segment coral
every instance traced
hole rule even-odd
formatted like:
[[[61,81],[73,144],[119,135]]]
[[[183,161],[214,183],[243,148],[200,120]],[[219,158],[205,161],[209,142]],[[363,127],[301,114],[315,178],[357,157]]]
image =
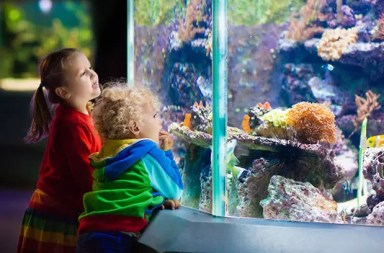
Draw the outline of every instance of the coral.
[[[378,225],[384,226],[384,202],[381,202],[373,208],[372,213],[368,215],[367,220],[367,224]]]
[[[198,84],[198,78],[201,74],[200,70],[195,67],[197,66],[193,63],[183,62],[176,62],[171,65],[170,72],[167,72],[168,78],[168,82],[163,82],[163,89],[167,92],[165,96],[167,104],[173,104],[179,106],[183,108],[188,108],[195,101],[200,101],[205,99],[201,89]],[[149,60],[148,64],[152,64]],[[163,77],[166,74],[162,73]]]
[[[338,183],[342,182],[351,177],[350,167],[357,168],[352,164],[357,162],[352,158],[353,154],[344,154],[349,151],[349,147],[343,145],[343,150],[337,154],[329,143],[309,144],[303,144],[288,140],[271,138],[249,135],[243,132],[236,132],[231,130],[228,135],[228,140],[236,139],[239,146],[249,149],[254,156],[257,152],[262,152],[262,156],[269,160],[276,157],[282,165],[280,170],[273,173],[280,175],[299,181],[307,181],[316,187],[323,189],[333,189]],[[257,180],[265,180],[260,176],[256,176]],[[356,151],[354,156],[356,158]],[[343,156],[339,158],[336,157]]]
[[[335,118],[333,113],[329,108],[322,104],[314,103],[303,102],[293,105],[287,114],[287,124],[293,127],[297,132],[297,138],[300,142],[305,143],[316,143],[320,141],[324,142],[335,143],[336,141],[336,133]]]
[[[197,131],[201,131],[210,134],[212,133],[212,110],[211,106],[207,105],[208,106],[204,106],[202,102],[199,103],[199,105],[196,101],[193,106],[191,108],[191,121],[192,129],[196,130]]]
[[[200,27],[199,24],[203,19],[205,6],[206,5],[205,0],[191,0],[188,4],[186,11],[186,15],[185,20],[181,20],[179,26],[179,33],[178,33],[180,40],[187,42],[191,41],[195,36],[198,33],[204,33],[205,29],[204,27]]]
[[[264,137],[291,140],[296,140],[296,131],[291,127],[287,126],[287,114],[288,110],[284,110],[279,108],[276,108],[266,113],[259,118],[264,122],[254,129],[254,134]]]
[[[308,183],[299,182],[276,175],[271,178],[268,188],[269,197],[261,201],[260,204],[263,208],[263,212],[264,218],[300,221],[317,222],[335,222],[337,215],[337,203],[334,201],[324,196],[319,189],[315,188],[312,184]]]
[[[361,126],[361,124],[366,117],[370,116],[372,112],[380,108],[381,107],[377,100],[379,100],[378,99],[380,95],[376,94],[370,90],[369,89],[366,93],[366,98],[361,97],[357,95],[355,95],[355,101],[357,108],[357,114],[353,123],[355,127],[354,133],[360,126]]]
[[[384,197],[384,149],[382,148],[370,148],[368,149],[367,149],[364,155],[364,160],[363,171],[364,177],[372,182],[372,188],[374,189],[378,197]]]
[[[384,14],[381,14],[378,20],[377,21],[377,29],[375,35],[376,38],[382,40],[384,40]]]
[[[283,69],[281,91],[281,96],[284,100],[288,106],[290,106],[296,103],[304,101],[311,102],[317,102],[316,98],[313,93],[309,84],[309,80],[315,76],[314,70],[312,65],[308,64],[299,64],[287,63],[289,64],[284,64]]]
[[[292,16],[290,21],[290,25],[287,32],[286,37],[287,39],[291,39],[295,41],[301,42],[312,38],[314,34],[322,32],[324,28],[312,24],[316,19],[317,21],[320,11],[327,1],[323,0],[308,0],[306,4],[300,9],[300,16],[296,17]]]
[[[366,200],[368,208],[372,211],[375,206],[381,202],[384,202],[384,196],[380,196],[375,194],[371,194],[373,195],[368,196],[367,201]]]
[[[278,127],[284,127],[286,126],[287,116],[288,110],[285,110],[277,108],[270,111],[261,116],[260,118],[265,122],[271,123],[273,126]]]
[[[210,169],[205,169],[203,170],[202,170],[200,175],[201,193],[199,199],[199,210],[202,211],[209,213],[212,213],[212,170]]]
[[[357,34],[359,27],[353,27],[355,28],[345,29],[340,28],[332,29],[326,29],[323,34],[322,37],[317,46],[317,52],[320,57],[326,61],[334,61],[340,59],[343,53],[347,46],[356,43],[358,37]]]
[[[253,161],[252,166],[244,173],[246,173],[241,181],[237,181],[236,189],[238,189],[237,191],[230,194],[237,194],[239,201],[237,205],[237,210],[238,214],[242,217],[262,217],[262,213],[263,211],[260,205],[260,201],[267,196],[267,190],[270,179],[273,175],[279,173],[283,168],[284,164],[280,163],[278,159],[271,159],[269,160],[262,158]]]
[[[272,108],[269,102],[267,101],[263,103],[258,103],[257,106],[258,107],[262,109],[267,111],[272,110]]]

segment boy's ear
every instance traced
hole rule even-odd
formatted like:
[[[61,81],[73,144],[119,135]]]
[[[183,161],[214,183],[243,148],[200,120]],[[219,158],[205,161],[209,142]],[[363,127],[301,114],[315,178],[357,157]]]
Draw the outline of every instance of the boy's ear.
[[[70,98],[71,96],[71,95],[68,90],[64,87],[57,87],[55,90],[56,95],[65,100]]]
[[[139,135],[140,131],[140,127],[138,126],[137,122],[133,122],[133,123],[129,125],[129,129],[132,134],[136,136]]]

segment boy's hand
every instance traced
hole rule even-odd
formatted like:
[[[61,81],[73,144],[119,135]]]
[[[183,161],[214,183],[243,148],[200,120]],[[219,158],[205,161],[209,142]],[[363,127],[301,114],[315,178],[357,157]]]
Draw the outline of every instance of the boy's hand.
[[[180,206],[181,205],[179,200],[176,200],[166,199],[163,204],[162,207],[162,209],[172,209],[170,210],[178,209]]]
[[[160,148],[164,150],[165,151],[170,150],[173,146],[173,140],[171,136],[167,131],[163,130],[161,130],[159,134],[159,136]]]

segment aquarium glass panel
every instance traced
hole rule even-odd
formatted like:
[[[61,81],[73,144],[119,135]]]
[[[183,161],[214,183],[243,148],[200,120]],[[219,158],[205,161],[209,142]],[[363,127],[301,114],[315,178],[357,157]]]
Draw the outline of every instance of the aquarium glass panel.
[[[134,5],[135,10],[134,15],[135,23],[134,27],[135,67],[134,77],[135,81],[150,86],[159,96],[163,105],[162,111],[164,128],[170,131],[175,138],[173,151],[182,174],[185,189],[182,198],[183,205],[208,212],[212,211],[211,192],[211,161],[212,119],[212,67],[211,34],[212,27],[211,16],[211,1],[207,0],[174,1],[164,0],[151,0],[147,1],[135,0]]]
[[[66,47],[71,47],[80,48],[91,59],[94,46],[93,41],[92,14],[89,1],[65,1],[35,0],[17,1],[1,0],[0,6],[0,79],[3,84],[15,79],[38,78],[37,64],[40,59],[50,52],[59,48]],[[10,82],[17,86],[19,82]]]
[[[384,175],[383,171],[384,153],[384,114],[382,109],[384,84],[383,51],[384,39],[384,1],[306,0],[228,0],[228,146],[233,148],[233,156],[228,158],[228,215],[233,216],[318,222],[384,225]]]

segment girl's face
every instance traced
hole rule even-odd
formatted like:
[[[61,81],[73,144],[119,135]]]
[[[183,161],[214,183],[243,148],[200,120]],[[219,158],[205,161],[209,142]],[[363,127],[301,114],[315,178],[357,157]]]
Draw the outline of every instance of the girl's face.
[[[159,143],[159,133],[162,128],[162,121],[160,113],[156,111],[152,105],[149,104],[145,104],[143,108],[143,117],[141,123],[139,123],[139,138],[148,138],[152,140],[157,143]]]
[[[97,73],[92,69],[89,61],[85,55],[81,53],[76,53],[67,59],[66,69],[65,86],[61,87],[66,91],[65,92],[64,100],[70,105],[78,109],[83,110],[88,102],[93,99],[97,97],[101,94],[98,77]]]

